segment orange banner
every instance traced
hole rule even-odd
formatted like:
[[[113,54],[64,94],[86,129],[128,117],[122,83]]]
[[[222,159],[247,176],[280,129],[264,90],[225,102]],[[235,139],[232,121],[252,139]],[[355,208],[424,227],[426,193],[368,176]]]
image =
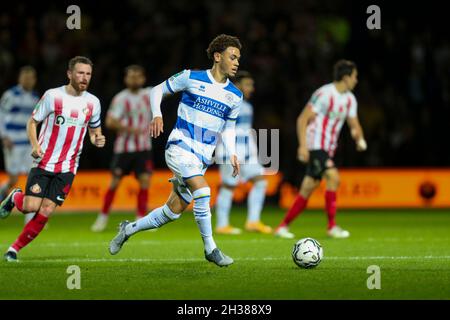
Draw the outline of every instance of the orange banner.
[[[76,176],[73,185],[67,198],[62,207],[58,208],[58,211],[99,211],[103,203],[103,198],[109,186],[112,177],[108,171],[79,171]],[[170,170],[156,170],[151,177],[149,193],[149,200],[148,204],[149,208],[158,207],[165,203],[172,189],[172,184],[167,181],[173,176]],[[116,192],[112,208],[112,210],[117,210],[132,211],[137,209],[137,196],[139,188],[137,181],[133,176],[126,176],[122,180],[120,185]],[[216,170],[208,170],[206,176],[208,182],[212,191],[211,204],[214,205],[220,184],[220,173]],[[281,180],[281,174],[267,176],[268,182],[267,195],[273,195],[277,194],[279,184]],[[250,182],[239,186],[236,190],[234,196],[234,200],[238,202],[244,200],[251,186]],[[18,186],[24,189],[26,184],[26,177],[22,175],[19,179]],[[6,179],[6,175],[1,172],[0,179],[2,182]]]
[[[428,207],[441,208],[450,207],[450,170],[444,169],[420,169],[416,170],[402,169],[378,169],[370,170],[349,169],[345,170],[340,170],[341,184],[338,191],[338,197],[337,199],[339,208],[419,208]],[[285,182],[280,188],[280,206],[284,208],[289,208],[298,192],[297,188],[290,185]],[[311,197],[308,203],[308,208],[324,208],[324,202],[325,184],[323,180],[320,187]]]
[[[338,208],[422,208],[426,207],[439,208],[450,207],[450,170],[442,169],[420,169],[416,170],[396,169],[376,169],[372,170],[352,169],[340,169],[341,183],[338,193]],[[106,171],[80,171],[77,175],[69,195],[63,206],[57,210],[72,211],[76,210],[99,211],[102,205],[104,195],[110,183],[110,173]],[[162,205],[166,201],[172,186],[167,180],[173,175],[169,170],[156,170],[151,178],[151,186],[149,192],[149,209]],[[132,176],[126,176],[117,190],[113,205],[113,210],[121,210],[132,211],[136,210],[137,202],[138,184]],[[283,208],[289,208],[298,192],[298,188],[286,183],[281,184],[282,174],[267,175],[268,183],[267,195],[272,196],[279,194],[279,205]],[[211,204],[214,205],[220,184],[220,175],[218,171],[212,169],[207,172],[206,176],[212,191]],[[324,180],[319,188],[314,192],[309,201],[308,208],[324,208],[324,200],[325,185]],[[244,201],[251,186],[250,182],[239,186],[234,195],[234,201],[239,202]],[[18,185],[24,188],[26,181],[26,177],[20,177]],[[3,182],[6,177],[3,172],[0,177]]]

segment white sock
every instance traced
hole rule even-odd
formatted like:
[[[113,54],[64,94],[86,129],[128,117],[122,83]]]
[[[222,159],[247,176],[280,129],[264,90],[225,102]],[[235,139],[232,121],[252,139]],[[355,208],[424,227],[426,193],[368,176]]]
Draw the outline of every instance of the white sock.
[[[208,255],[210,253],[217,247],[212,235],[211,213],[210,210],[210,187],[205,187],[194,191],[193,193],[194,203],[194,216],[200,231],[203,241],[205,250]]]
[[[224,227],[229,225],[229,219],[230,211],[232,203],[233,193],[234,192],[229,189],[224,187],[221,187],[216,201],[216,219],[217,217],[216,226],[217,228]]]
[[[267,180],[257,180],[254,184],[249,194],[248,199],[248,213],[247,222],[255,222],[260,221],[260,217],[264,202],[265,198],[265,194],[267,185]]]
[[[104,213],[99,213],[97,219],[98,220],[104,222],[108,221],[109,219],[109,215]]]
[[[9,247],[7,251],[11,251],[17,254],[19,252],[16,250],[11,246],[12,247]]]
[[[155,209],[148,214],[144,217],[134,222],[127,225],[125,229],[126,236],[130,236],[138,232],[150,229],[158,228],[166,224],[179,218],[182,214],[177,214],[172,212],[166,203],[164,206]]]

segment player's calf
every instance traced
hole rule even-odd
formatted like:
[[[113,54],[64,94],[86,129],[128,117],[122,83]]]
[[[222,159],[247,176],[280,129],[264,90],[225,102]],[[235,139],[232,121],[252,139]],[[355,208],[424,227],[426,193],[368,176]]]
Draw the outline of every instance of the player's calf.
[[[6,259],[12,259],[10,252],[15,253],[17,260],[17,253],[26,246],[38,236],[41,232],[45,226],[48,220],[48,217],[38,212],[33,218],[24,228],[22,232],[16,240],[11,246],[5,256]]]
[[[113,255],[117,254],[121,249],[124,243],[133,235],[141,231],[159,228],[164,225],[177,219],[182,215],[172,212],[168,205],[163,206],[158,208],[149,213],[148,215],[132,223],[128,221],[121,222],[119,226],[119,230],[117,234],[111,241],[109,247],[109,252]]]

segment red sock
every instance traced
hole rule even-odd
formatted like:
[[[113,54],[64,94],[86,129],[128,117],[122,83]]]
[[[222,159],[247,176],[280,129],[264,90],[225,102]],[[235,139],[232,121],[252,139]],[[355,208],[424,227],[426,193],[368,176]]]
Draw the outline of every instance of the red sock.
[[[16,207],[19,211],[24,213],[23,211],[23,207],[24,193],[22,192],[16,192],[13,196],[13,201]]]
[[[103,207],[102,209],[102,213],[107,215],[108,214],[109,214],[113,200],[115,196],[116,189],[108,189],[107,193],[105,194]]]
[[[288,225],[293,220],[304,210],[307,204],[308,200],[308,199],[303,197],[302,195],[298,195],[295,200],[293,204],[285,216],[283,220],[280,225],[280,227]]]
[[[337,210],[336,201],[336,192],[327,190],[325,194],[325,204],[326,210],[328,217],[328,229],[330,229],[336,225],[335,218]]]
[[[37,237],[44,227],[48,220],[46,216],[37,213],[33,218],[24,228],[22,232],[12,246],[16,251],[19,251]]]
[[[147,209],[148,193],[148,189],[140,189],[138,195],[138,206],[137,211],[138,217],[142,217],[146,215],[147,213]]]

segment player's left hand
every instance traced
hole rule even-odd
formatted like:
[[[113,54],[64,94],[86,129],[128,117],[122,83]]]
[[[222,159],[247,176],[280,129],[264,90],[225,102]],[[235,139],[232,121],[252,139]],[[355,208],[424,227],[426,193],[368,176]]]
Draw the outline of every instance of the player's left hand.
[[[104,147],[105,143],[106,143],[106,139],[104,135],[100,134],[95,134],[95,135],[91,137],[91,143],[97,147],[100,148]]]
[[[240,165],[239,163],[236,155],[232,155],[230,159],[231,160],[231,164],[233,167],[233,172],[232,176],[235,177],[240,174]]]
[[[357,151],[365,151],[367,148],[367,144],[364,138],[361,138],[357,141],[356,145],[357,143]]]
[[[163,132],[163,125],[164,125],[162,117],[154,117],[150,124],[150,134],[152,138],[157,138]]]

